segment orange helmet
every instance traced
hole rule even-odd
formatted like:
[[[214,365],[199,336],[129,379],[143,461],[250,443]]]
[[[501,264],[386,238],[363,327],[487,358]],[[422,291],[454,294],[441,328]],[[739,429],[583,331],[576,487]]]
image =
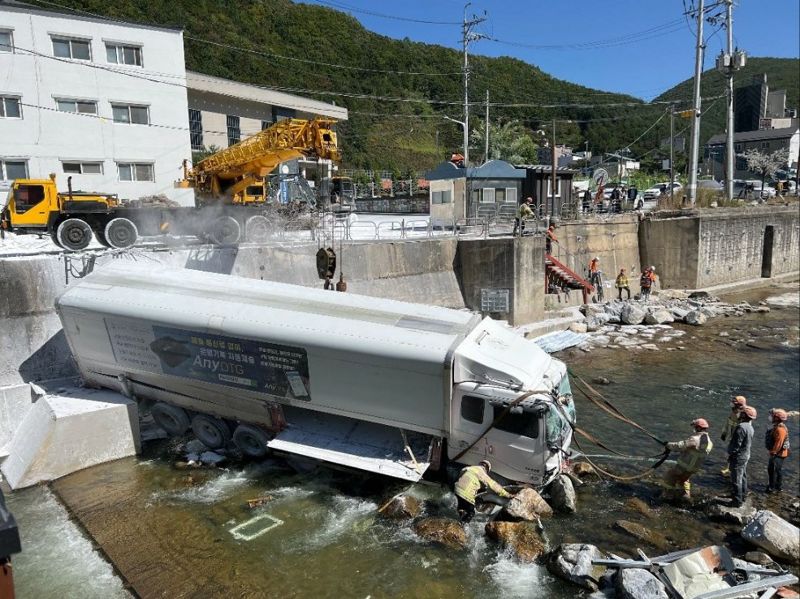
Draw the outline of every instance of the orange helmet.
[[[732,399],[731,402],[734,407],[742,408],[746,406],[747,405],[747,401],[745,397],[740,395]]]
[[[786,411],[782,409],[775,409],[770,411],[772,416],[773,421],[784,422],[788,419],[788,415]]]
[[[745,406],[742,410],[742,412],[747,418],[751,420],[755,420],[757,417],[757,411],[754,407],[750,406]]]
[[[704,430],[709,428],[709,425],[707,421],[703,418],[698,418],[694,420],[693,420],[691,424],[695,428]]]

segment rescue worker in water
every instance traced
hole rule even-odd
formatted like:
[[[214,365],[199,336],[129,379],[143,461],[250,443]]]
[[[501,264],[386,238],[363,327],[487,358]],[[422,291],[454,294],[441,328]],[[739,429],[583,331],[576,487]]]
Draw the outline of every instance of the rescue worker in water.
[[[714,446],[708,433],[709,425],[704,418],[699,418],[692,421],[691,425],[696,433],[683,441],[666,443],[666,448],[671,451],[681,451],[676,464],[666,473],[664,481],[666,486],[665,497],[672,500],[678,499],[689,500],[691,496],[690,492],[691,488],[690,480],[693,475],[700,470],[707,456]]]
[[[470,523],[476,511],[475,504],[477,494],[488,488],[501,497],[510,498],[511,496],[500,484],[493,480],[489,474],[491,470],[491,463],[487,460],[481,460],[478,465],[465,467],[461,472],[455,484],[454,490],[458,503],[457,508],[462,524]]]

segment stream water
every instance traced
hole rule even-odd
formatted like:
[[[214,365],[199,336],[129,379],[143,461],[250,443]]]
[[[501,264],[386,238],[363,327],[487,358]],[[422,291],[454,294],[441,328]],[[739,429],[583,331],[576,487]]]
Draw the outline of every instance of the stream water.
[[[469,528],[470,550],[459,552],[426,545],[407,527],[383,520],[375,511],[386,498],[403,489],[402,485],[324,468],[300,475],[280,460],[216,470],[177,470],[167,456],[167,441],[146,443],[144,455],[95,467],[57,481],[52,488],[133,587],[143,597],[481,597],[571,598],[581,595],[577,589],[552,577],[542,566],[521,565],[484,539],[482,522],[474,521]],[[718,473],[725,460],[724,444],[717,439],[732,395],[743,394],[759,409],[750,475],[756,500],[784,513],[789,499],[762,496],[766,478],[766,455],[762,441],[769,407],[799,408],[798,308],[787,307],[767,313],[712,320],[705,327],[687,328],[685,336],[664,342],[658,351],[597,349],[587,353],[574,349],[560,355],[581,378],[607,377],[612,384],[596,387],[631,417],[664,438],[676,440],[689,436],[689,422],[700,415],[710,420],[716,445],[703,474],[694,481],[698,500],[727,492],[726,480]],[[622,555],[632,555],[639,546],[651,555],[708,543],[738,544],[736,528],[706,521],[698,512],[661,505],[653,479],[629,484],[593,482],[579,488],[579,514],[558,516],[545,522],[548,543],[585,541]],[[118,597],[127,594],[109,567],[74,528],[68,531],[65,512],[53,509],[54,499],[46,489],[36,488],[11,494],[9,500],[23,533],[24,551],[14,561],[20,599],[72,596],[68,588],[81,588],[81,597]],[[579,424],[621,450],[645,456],[660,452],[660,447],[648,438],[609,419],[585,400],[577,398]],[[439,485],[418,485],[408,491],[426,500],[427,513],[455,516],[453,494]],[[634,539],[613,526],[619,518],[639,522],[666,538],[648,542]],[[793,455],[785,464],[785,490],[798,489],[798,425],[790,424]],[[798,289],[794,287],[746,294],[749,301]],[[631,466],[606,459],[609,470],[631,473]],[[650,509],[633,509],[625,501],[638,496]],[[269,496],[262,507],[248,509],[247,499]]]

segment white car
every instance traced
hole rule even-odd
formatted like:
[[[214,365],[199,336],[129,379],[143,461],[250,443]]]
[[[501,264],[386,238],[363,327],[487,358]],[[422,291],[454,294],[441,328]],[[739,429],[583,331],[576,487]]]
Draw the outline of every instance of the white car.
[[[668,190],[670,183],[665,181],[664,183],[660,183],[650,188],[645,190],[643,196],[645,200],[653,200],[660,196],[662,188]],[[683,187],[681,183],[677,182],[673,182],[673,187],[674,191],[677,191]]]

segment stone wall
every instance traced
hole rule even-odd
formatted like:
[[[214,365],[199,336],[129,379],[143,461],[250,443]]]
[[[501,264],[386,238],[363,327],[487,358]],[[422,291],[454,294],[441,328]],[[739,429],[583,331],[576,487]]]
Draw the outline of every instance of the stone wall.
[[[640,247],[642,264],[656,266],[660,286],[664,288],[672,288],[693,289],[697,287],[698,253],[700,222],[698,218],[673,218],[668,220],[646,220],[642,222],[639,232]]]

